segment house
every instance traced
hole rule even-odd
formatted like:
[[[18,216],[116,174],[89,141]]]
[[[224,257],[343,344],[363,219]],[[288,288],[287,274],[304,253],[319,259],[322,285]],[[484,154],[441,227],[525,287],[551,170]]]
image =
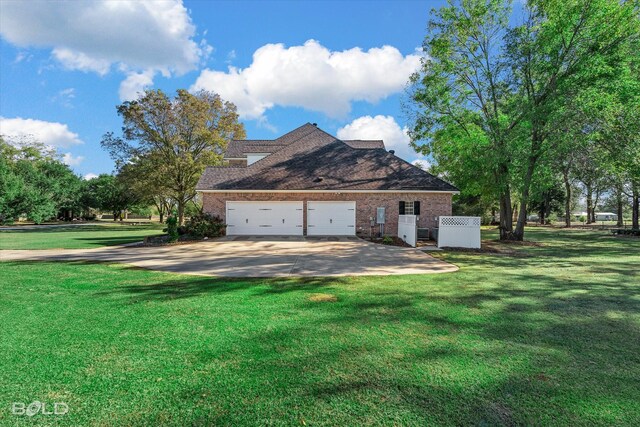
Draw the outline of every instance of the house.
[[[365,235],[382,233],[392,235],[397,233],[399,214],[417,215],[419,227],[436,227],[439,215],[451,215],[453,194],[459,193],[457,188],[394,155],[394,151],[387,151],[382,140],[340,140],[320,129],[314,124],[308,123],[274,140],[234,140],[229,142],[224,158],[226,165],[207,167],[196,187],[202,198],[204,211],[221,217],[227,225],[227,235]]]
[[[618,215],[614,213],[610,212],[595,212],[595,221],[618,221]],[[580,221],[581,218],[587,218],[587,212],[573,212],[572,215],[575,221]]]

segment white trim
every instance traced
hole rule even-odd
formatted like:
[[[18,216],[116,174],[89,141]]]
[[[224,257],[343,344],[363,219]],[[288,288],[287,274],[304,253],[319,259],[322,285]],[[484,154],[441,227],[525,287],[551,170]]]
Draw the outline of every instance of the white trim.
[[[246,160],[246,157],[234,158],[225,158],[227,157],[223,158],[223,160]]]
[[[460,194],[460,191],[429,190],[293,190],[235,190],[231,189],[225,190],[204,190],[196,189],[196,192],[205,193],[281,193],[326,193],[330,194],[353,193],[386,193],[390,194],[399,193],[427,193],[450,194]]]

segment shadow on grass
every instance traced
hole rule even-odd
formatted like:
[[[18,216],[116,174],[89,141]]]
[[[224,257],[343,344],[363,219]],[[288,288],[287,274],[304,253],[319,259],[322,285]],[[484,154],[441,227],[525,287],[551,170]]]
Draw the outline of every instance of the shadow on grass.
[[[0,234],[4,233],[8,234],[17,233],[23,234],[40,233],[50,233],[73,232],[81,233],[100,232],[142,231],[157,228],[159,231],[161,224],[137,225],[130,225],[126,223],[122,224],[118,223],[109,223],[100,225],[96,224],[78,225],[68,226],[62,225],[53,227],[29,228],[22,229],[17,227],[14,229],[8,229],[0,230]]]
[[[640,325],[636,317],[640,311],[640,285],[616,268],[601,275],[589,274],[588,268],[610,268],[601,264],[584,269],[579,277],[561,278],[529,259],[521,269],[520,257],[503,266],[506,257],[477,257],[477,263],[496,277],[491,283],[484,283],[470,265],[457,276],[396,278],[392,287],[382,278],[361,278],[352,283],[350,278],[250,279],[153,276],[146,285],[121,284],[92,294],[97,298],[114,296],[114,304],[131,303],[142,300],[160,303],[203,296],[239,293],[242,299],[270,297],[262,307],[288,319],[274,327],[243,327],[242,342],[229,349],[240,361],[234,374],[251,386],[249,376],[267,380],[270,386],[254,392],[263,392],[276,406],[293,394],[312,407],[329,407],[338,424],[368,424],[372,420],[402,424],[402,420],[384,417],[405,412],[424,423],[497,425],[584,424],[634,425],[640,418],[640,410],[630,402],[640,401],[637,377],[640,373]],[[194,396],[223,387],[214,376],[208,376],[180,391],[181,407],[192,407]],[[233,424],[253,406],[240,398],[227,413],[214,418],[216,424]],[[312,303],[305,297],[312,292],[330,292],[339,295],[336,303]],[[552,263],[557,269],[576,267],[576,262],[557,260]],[[204,352],[199,357],[210,361],[217,353]],[[95,263],[90,261],[69,261],[79,265]]]
[[[134,236],[127,236],[115,237],[111,236],[105,237],[77,237],[72,240],[84,241],[97,244],[99,246],[115,246],[135,242],[142,242],[147,235],[132,235]],[[158,234],[151,234],[147,236],[151,237],[163,235],[159,230]]]

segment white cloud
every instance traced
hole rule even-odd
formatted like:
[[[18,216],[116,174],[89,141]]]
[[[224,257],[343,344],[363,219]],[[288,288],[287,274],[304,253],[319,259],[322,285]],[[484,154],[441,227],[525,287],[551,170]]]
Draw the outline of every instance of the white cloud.
[[[84,181],[85,180],[89,180],[98,177],[98,175],[94,173],[88,173],[83,176]]]
[[[143,92],[147,88],[153,85],[153,80],[155,73],[152,69],[138,73],[136,72],[129,72],[126,79],[121,82],[119,90],[119,96],[121,101],[130,101],[138,98],[139,93]]]
[[[63,154],[63,158],[62,159],[63,163],[64,163],[69,166],[76,166],[80,164],[84,159],[84,157],[83,156],[79,156],[75,157],[69,152]]]
[[[419,66],[419,56],[414,54],[403,56],[395,47],[385,46],[364,51],[358,48],[341,51],[331,51],[314,40],[309,40],[304,45],[287,47],[282,44],[268,44],[258,49],[253,56],[253,62],[248,68],[240,69],[230,66],[227,72],[204,69],[190,90],[205,89],[219,93],[222,97],[235,103],[242,118],[249,119],[260,118],[266,110],[276,105],[302,107],[310,110],[322,112],[332,117],[341,117],[350,112],[352,101],[365,101],[374,103],[402,89],[410,76]]]
[[[33,60],[33,55],[25,51],[19,51],[14,60],[14,64],[17,64],[23,62],[29,62],[32,58]]]
[[[18,138],[31,137],[51,147],[60,148],[64,148],[83,143],[78,134],[70,131],[67,125],[63,123],[42,121],[43,120],[16,118],[8,118],[0,117],[0,134],[9,138]]]
[[[372,139],[370,140],[382,139],[387,150],[395,150],[396,155],[408,161],[424,161],[421,155],[417,154],[410,146],[410,139],[407,128],[401,128],[392,116],[388,116],[378,115],[374,117],[368,115],[357,118],[337,131],[337,137],[340,139]]]
[[[62,90],[61,90],[54,96],[50,98],[51,101],[59,104],[67,108],[73,108],[73,101],[75,98],[75,88],[67,88]]]
[[[52,52],[53,56],[67,69],[72,70],[76,70],[86,72],[95,72],[102,76],[106,75],[109,71],[111,66],[111,62],[107,60],[93,58],[82,52],[77,52],[64,48],[55,48]]]
[[[21,47],[37,47],[52,48],[52,56],[66,68],[105,75],[116,64],[125,64],[127,69],[136,71],[155,70],[167,75],[174,73],[180,75],[197,68],[201,60],[213,50],[204,40],[194,41],[196,30],[186,9],[180,0],[127,0],[111,1],[107,0],[66,2],[45,0],[17,1],[3,1],[0,17],[0,33],[8,42]]]
[[[237,55],[235,49],[229,51],[225,62],[228,64],[230,64],[236,59]]]

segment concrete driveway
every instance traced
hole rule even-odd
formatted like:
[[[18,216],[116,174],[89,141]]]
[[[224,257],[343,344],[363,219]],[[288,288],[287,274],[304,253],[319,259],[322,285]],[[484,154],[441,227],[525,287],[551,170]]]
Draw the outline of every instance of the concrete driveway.
[[[456,271],[457,267],[415,249],[394,247],[370,243],[355,237],[329,237],[323,238],[301,237],[230,237],[190,244],[158,247],[126,246],[91,249],[47,250],[0,250],[0,259],[4,261],[12,260],[71,261],[85,260],[123,263],[154,270],[197,275],[236,277],[277,277],[423,274],[442,273]]]

